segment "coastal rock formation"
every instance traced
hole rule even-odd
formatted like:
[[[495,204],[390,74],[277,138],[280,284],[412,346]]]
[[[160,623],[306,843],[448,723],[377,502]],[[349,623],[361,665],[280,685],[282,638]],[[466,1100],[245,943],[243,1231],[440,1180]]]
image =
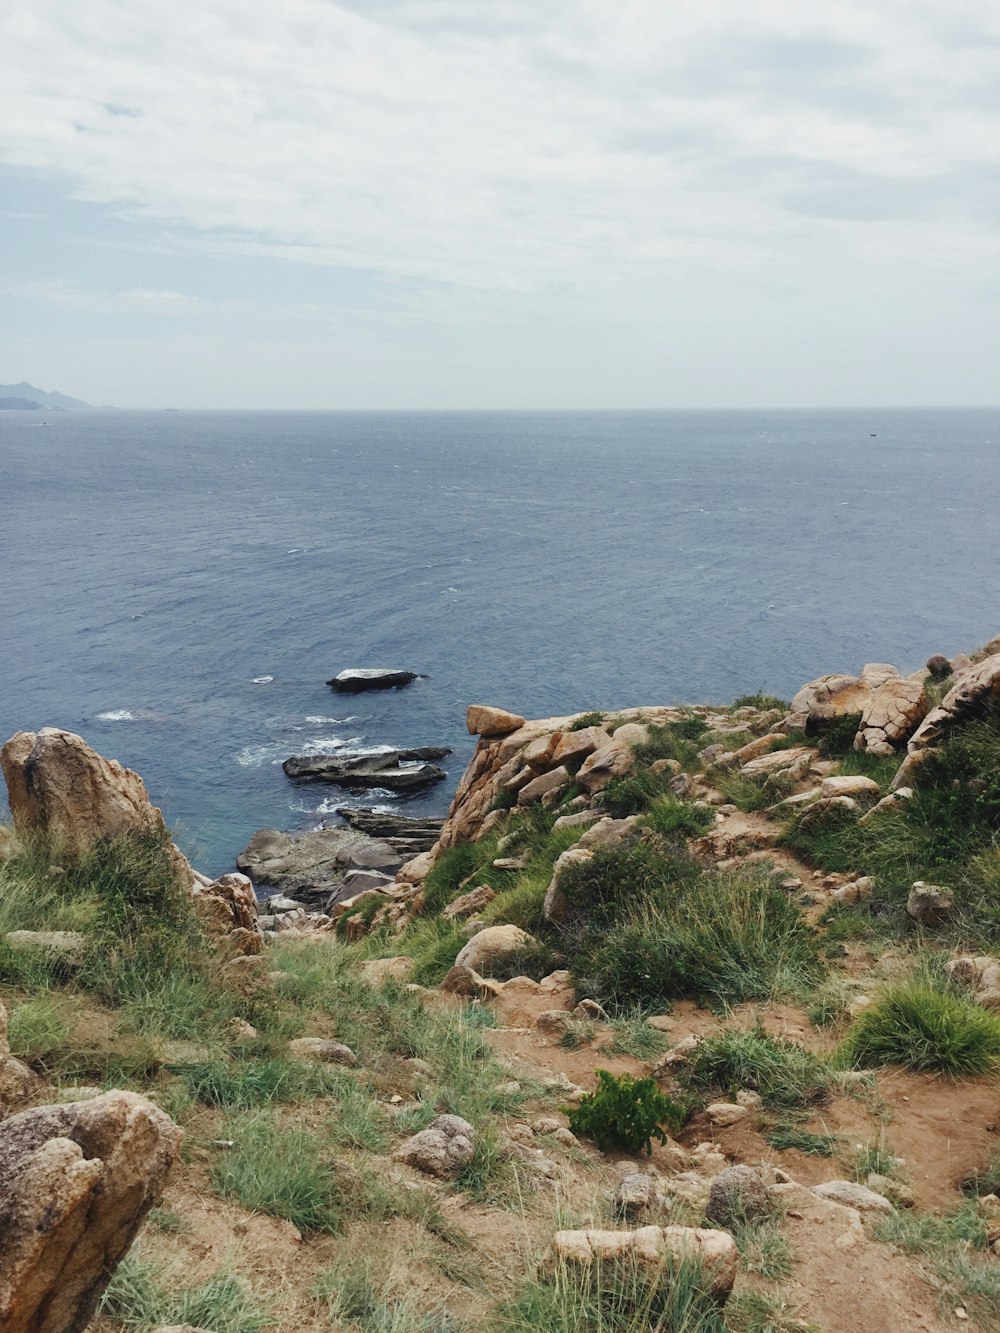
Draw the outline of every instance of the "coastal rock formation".
[[[967,722],[985,717],[989,711],[1000,699],[1000,652],[996,652],[976,664],[971,664],[958,674],[954,686],[945,696],[940,705],[930,711],[909,740],[906,756],[891,784],[893,789],[913,784],[917,770],[930,750],[944,741],[953,728]]]
[[[487,737],[498,737],[519,729],[526,722],[523,717],[498,708],[482,705],[471,705],[467,712],[466,723],[469,734]]]
[[[210,881],[196,873],[193,883],[193,892],[196,906],[209,933],[222,938],[238,953],[249,955],[261,953],[263,943],[258,918],[256,899],[251,880],[246,875],[234,873]]]
[[[112,840],[126,834],[166,834],[165,824],[160,810],[152,805],[141,777],[116,761],[103,758],[76,734],[47,726],[36,733],[19,732],[0,749],[0,762],[8,788],[8,799],[16,831],[24,836],[38,835],[76,857],[82,856],[98,842]],[[178,868],[191,870],[178,850]]]
[[[893,755],[913,733],[927,714],[930,706],[928,695],[922,681],[898,676],[887,680],[874,690],[865,704],[854,746],[854,750],[880,756]]]
[[[419,749],[386,751],[375,755],[329,754],[290,757],[283,762],[283,771],[292,779],[302,781],[321,781],[349,788],[380,788],[400,792],[413,791],[440,781],[446,777],[445,772],[432,763],[415,761],[443,758],[451,751],[441,747],[424,747]]]
[[[401,865],[402,857],[393,847],[350,828],[332,828],[297,834],[283,833],[273,829],[260,829],[237,859],[237,866],[254,884],[277,888],[295,899],[325,898],[341,887],[347,872],[356,869],[379,869],[391,874]]]
[[[356,693],[369,690],[379,690],[404,687],[419,678],[418,673],[404,670],[370,669],[345,669],[329,680],[327,684],[337,691],[345,693]]]
[[[161,1110],[135,1093],[116,1091],[84,1101],[23,1111],[0,1123],[0,1313],[0,1325],[6,1333],[83,1333],[108,1282],[132,1242],[146,1213],[158,1201],[180,1148],[183,1133]]]
[[[337,807],[336,813],[351,827],[360,831],[377,840],[388,843],[407,859],[429,850],[435,845],[441,834],[444,819],[424,817],[413,818],[370,808]]]

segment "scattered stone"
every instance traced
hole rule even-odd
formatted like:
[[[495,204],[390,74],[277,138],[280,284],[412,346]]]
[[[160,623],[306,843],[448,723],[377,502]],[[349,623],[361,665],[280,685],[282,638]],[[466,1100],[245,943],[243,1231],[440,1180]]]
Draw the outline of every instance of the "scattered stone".
[[[0,1123],[0,1227],[4,1236],[0,1256],[0,1325],[6,1333],[69,1333],[86,1328],[116,1267],[127,1252],[148,1211],[160,1198],[184,1135],[160,1109],[135,1093],[116,1091],[83,1102],[24,1110]]]
[[[893,1205],[885,1196],[852,1181],[842,1180],[832,1180],[812,1188],[816,1195],[855,1209],[860,1213],[872,1213],[891,1214],[895,1212]]]
[[[468,708],[466,721],[467,729],[470,734],[492,738],[506,735],[519,729],[526,723],[522,716],[498,708],[482,705],[472,705]]]
[[[945,965],[945,970],[954,982],[968,987],[976,1002],[985,1008],[1000,1009],[1000,960],[987,955],[975,956],[966,955],[955,959]]]
[[[443,1179],[453,1178],[471,1162],[475,1149],[475,1131],[467,1121],[455,1115],[441,1115],[426,1128],[405,1141],[394,1153],[394,1158],[430,1175]]]
[[[892,755],[912,735],[929,711],[930,702],[922,681],[899,677],[885,682],[872,693],[865,705],[853,748],[857,751],[882,756]]]
[[[553,1038],[560,1039],[575,1032],[575,1024],[572,1016],[569,1011],[559,1009],[545,1010],[538,1014],[535,1020],[535,1027],[540,1031]]]
[[[739,1089],[735,1096],[735,1101],[738,1106],[747,1108],[751,1110],[757,1110],[761,1108],[763,1104],[763,1099],[759,1093],[750,1089]]]
[[[951,889],[918,881],[912,885],[907,901],[906,910],[908,915],[922,925],[934,926],[942,923],[952,915],[954,908],[954,899]]]
[[[834,900],[841,904],[848,905],[856,904],[871,895],[874,885],[874,879],[868,875],[853,880],[835,889],[832,896]]]
[[[303,1037],[292,1040],[287,1047],[291,1058],[356,1067],[359,1062],[355,1053],[349,1046],[336,1041],[317,1037]]]
[[[562,875],[570,867],[581,862],[589,861],[594,855],[593,850],[572,846],[562,853],[554,863],[552,875],[543,902],[543,916],[547,921],[559,922],[565,919],[570,910],[570,905],[560,885]]]
[[[710,1103],[706,1108],[705,1112],[712,1125],[722,1128],[729,1127],[744,1119],[749,1113],[748,1108],[737,1103]]]
[[[573,814],[558,817],[553,824],[553,830],[569,827],[586,827],[594,824],[603,817],[597,811],[586,809]]]
[[[4,936],[8,947],[18,952],[38,951],[43,952],[53,958],[57,958],[71,966],[78,966],[82,963],[87,943],[87,937],[82,933],[71,931],[51,931],[18,930],[9,932]]]
[[[586,758],[576,774],[576,781],[590,794],[602,789],[613,778],[630,772],[635,767],[635,757],[630,746],[613,740],[608,744],[597,750]]]
[[[646,1226],[633,1231],[603,1231],[594,1229],[556,1232],[554,1239],[554,1255],[560,1261],[586,1264],[632,1260],[658,1273],[668,1272],[671,1261],[698,1260],[716,1298],[722,1303],[727,1299],[735,1279],[738,1255],[735,1241],[727,1232],[699,1228]]]
[[[612,733],[612,738],[618,745],[626,745],[633,749],[648,742],[650,735],[649,729],[645,724],[637,722],[627,722],[617,727]]]
[[[454,965],[442,980],[439,986],[439,991],[468,999],[487,1000],[496,998],[503,989],[501,983],[482,976],[472,968],[462,965]]]
[[[257,1039],[258,1035],[257,1029],[247,1021],[238,1017],[233,1017],[226,1025],[226,1034],[231,1040],[240,1041],[252,1041]]]
[[[345,669],[326,682],[334,690],[345,693],[357,693],[362,691],[404,687],[420,677],[412,671],[383,669]]]
[[[616,1217],[630,1221],[636,1221],[655,1205],[657,1198],[656,1186],[653,1178],[643,1173],[633,1171],[623,1176],[619,1182],[613,1197],[613,1208]]]
[[[579,1020],[587,1020],[601,1022],[609,1022],[608,1015],[602,1006],[593,999],[585,998],[579,1002],[572,1011],[572,1017]]]
[[[640,816],[629,816],[622,819],[603,817],[586,830],[571,850],[592,850],[617,846],[637,840],[641,834]]]
[[[495,898],[495,890],[490,885],[482,885],[455,899],[445,907],[442,913],[444,919],[450,921],[461,920],[474,915],[481,911]]]
[[[844,796],[849,797],[866,797],[880,794],[879,784],[872,779],[861,775],[838,775],[824,778],[820,786],[820,793],[822,797]]]
[[[669,1015],[652,1015],[646,1017],[645,1024],[651,1028],[660,1032],[667,1033],[672,1030],[674,1020]]]
[[[712,1179],[705,1216],[708,1220],[724,1227],[730,1227],[765,1215],[769,1208],[769,1197],[767,1188],[758,1172],[744,1164],[724,1169]]]

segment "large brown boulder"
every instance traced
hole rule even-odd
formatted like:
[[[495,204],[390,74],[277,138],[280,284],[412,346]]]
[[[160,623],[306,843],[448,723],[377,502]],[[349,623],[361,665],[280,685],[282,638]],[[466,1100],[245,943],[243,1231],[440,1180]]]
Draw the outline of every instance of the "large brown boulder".
[[[152,805],[142,779],[136,773],[96,753],[80,735],[48,726],[36,733],[19,732],[0,749],[0,762],[8,788],[8,799],[16,831],[23,836],[38,835],[61,846],[71,855],[83,855],[97,843],[129,834],[167,833],[161,811]]]
[[[0,1327],[7,1333],[83,1333],[115,1269],[128,1250],[147,1212],[159,1199],[181,1145],[182,1132],[160,1109],[136,1094],[117,1090],[87,1101],[25,1110],[0,1123]]]
[[[486,737],[496,737],[506,735],[521,728],[526,721],[523,717],[502,709],[485,705],[470,705],[467,711],[467,729],[470,734]]]
[[[958,674],[954,686],[945,696],[940,705],[929,712],[909,740],[906,756],[891,784],[892,790],[912,784],[915,771],[924,760],[931,749],[941,744],[955,727],[985,717],[1000,700],[1000,651],[973,665],[968,666]]]
[[[922,682],[911,678],[895,677],[887,680],[873,691],[864,706],[858,732],[854,744],[854,750],[881,756],[893,755],[913,733],[927,714],[930,706],[928,695]]]

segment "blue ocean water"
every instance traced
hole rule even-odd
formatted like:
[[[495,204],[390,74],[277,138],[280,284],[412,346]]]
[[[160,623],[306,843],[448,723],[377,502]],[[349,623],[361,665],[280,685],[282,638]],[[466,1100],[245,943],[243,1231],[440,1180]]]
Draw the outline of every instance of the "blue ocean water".
[[[473,748],[463,724],[469,702],[489,702],[534,715],[653,702],[721,701],[762,688],[787,696],[809,677],[878,659],[912,670],[933,650],[954,654],[1000,632],[997,481],[1000,476],[1000,410],[558,413],[0,413],[0,603],[0,734],[58,724],[139,771],[196,864],[213,873],[228,867],[256,828],[314,824],[343,800],[336,790],[288,783],[279,761],[291,753],[342,746],[450,744],[449,783],[405,806],[408,813],[441,812]],[[404,691],[339,697],[323,682],[352,665],[402,667],[429,674]]]

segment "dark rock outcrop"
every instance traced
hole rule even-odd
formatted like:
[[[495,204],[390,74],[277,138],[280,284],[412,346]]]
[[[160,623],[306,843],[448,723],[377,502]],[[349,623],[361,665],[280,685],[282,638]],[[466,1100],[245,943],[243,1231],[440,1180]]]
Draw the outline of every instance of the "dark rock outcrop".
[[[338,692],[348,693],[404,687],[420,677],[418,673],[402,670],[378,669],[345,669],[326,682]]]
[[[355,808],[341,807],[335,812],[349,825],[373,838],[387,842],[408,859],[432,848],[440,836],[444,821],[440,818],[412,818],[364,807]]]
[[[282,767],[287,776],[298,781],[319,781],[350,788],[382,788],[396,792],[414,791],[443,780],[446,776],[444,771],[426,760],[443,757],[451,751],[437,747],[425,747],[420,749],[388,751],[373,755],[343,754],[325,754],[309,756],[294,756],[284,761]]]
[[[341,887],[348,872],[360,869],[376,869],[392,875],[402,863],[402,856],[390,845],[351,828],[331,828],[309,832],[288,834],[272,829],[259,830],[237,859],[237,867],[257,885],[277,888],[296,900],[307,901],[327,898]]]

